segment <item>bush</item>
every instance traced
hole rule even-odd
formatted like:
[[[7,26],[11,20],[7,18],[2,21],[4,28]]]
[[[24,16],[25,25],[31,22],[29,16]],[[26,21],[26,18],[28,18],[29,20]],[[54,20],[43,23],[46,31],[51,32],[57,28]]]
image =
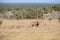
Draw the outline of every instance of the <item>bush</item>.
[[[49,21],[53,19],[51,18],[48,19]]]
[[[60,6],[53,6],[52,9],[56,11],[60,11]]]
[[[0,20],[0,26],[2,24],[2,20]]]
[[[60,16],[58,19],[60,23]]]

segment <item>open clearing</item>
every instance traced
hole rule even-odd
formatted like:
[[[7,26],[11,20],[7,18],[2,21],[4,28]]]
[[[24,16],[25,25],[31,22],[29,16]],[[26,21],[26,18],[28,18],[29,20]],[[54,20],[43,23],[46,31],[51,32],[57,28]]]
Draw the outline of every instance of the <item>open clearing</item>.
[[[37,20],[31,20],[27,19],[28,20],[3,20],[3,22],[1,26],[0,27],[0,40],[60,40],[60,23],[56,20],[47,21],[49,20],[38,20],[40,24],[39,23],[39,27],[34,27],[36,26],[32,27],[31,24],[32,22]]]

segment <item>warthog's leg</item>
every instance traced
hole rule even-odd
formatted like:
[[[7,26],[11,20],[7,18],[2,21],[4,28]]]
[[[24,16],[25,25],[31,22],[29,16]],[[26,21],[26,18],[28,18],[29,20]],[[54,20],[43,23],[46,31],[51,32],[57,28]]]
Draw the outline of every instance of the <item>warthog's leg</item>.
[[[32,28],[34,25],[35,24],[32,24]]]

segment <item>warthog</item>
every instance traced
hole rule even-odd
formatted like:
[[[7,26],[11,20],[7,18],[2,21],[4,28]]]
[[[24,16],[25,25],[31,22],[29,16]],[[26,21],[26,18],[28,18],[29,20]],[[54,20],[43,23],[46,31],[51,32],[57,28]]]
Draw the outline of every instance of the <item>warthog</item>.
[[[39,26],[39,22],[37,21],[33,22],[32,23],[32,28],[34,26],[38,27]]]

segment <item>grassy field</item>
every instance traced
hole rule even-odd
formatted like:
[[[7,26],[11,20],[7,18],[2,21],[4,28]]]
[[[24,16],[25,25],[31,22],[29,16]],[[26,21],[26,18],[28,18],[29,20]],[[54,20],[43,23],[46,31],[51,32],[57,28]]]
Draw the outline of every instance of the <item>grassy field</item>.
[[[0,40],[60,40],[60,23],[56,20],[50,20],[52,21],[44,20],[38,20],[39,22],[39,27],[34,26],[33,28],[31,25],[33,21],[37,21],[33,19],[29,20],[30,19],[22,20],[4,20],[6,19],[2,20],[3,22],[1,26],[0,27]]]

